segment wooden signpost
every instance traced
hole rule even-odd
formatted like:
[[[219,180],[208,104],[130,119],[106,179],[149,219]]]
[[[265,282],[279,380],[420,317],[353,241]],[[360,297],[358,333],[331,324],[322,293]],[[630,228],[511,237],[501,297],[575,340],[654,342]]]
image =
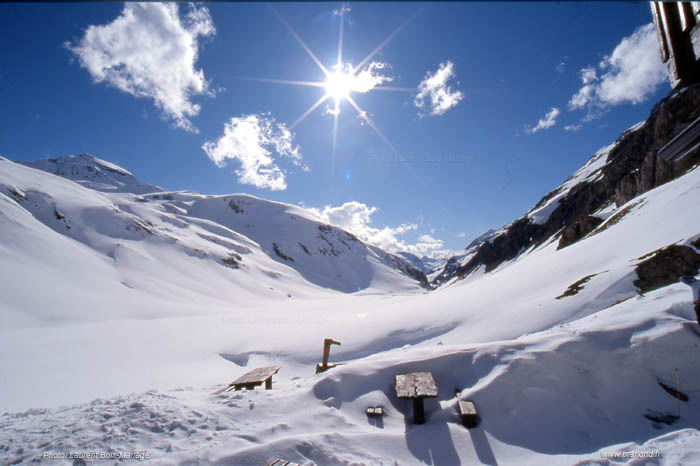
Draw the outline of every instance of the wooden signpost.
[[[336,367],[337,364],[329,364],[328,361],[329,358],[331,345],[341,345],[341,342],[334,340],[330,338],[326,338],[324,341],[323,356],[322,363],[316,365],[316,374],[322,373],[331,368]]]

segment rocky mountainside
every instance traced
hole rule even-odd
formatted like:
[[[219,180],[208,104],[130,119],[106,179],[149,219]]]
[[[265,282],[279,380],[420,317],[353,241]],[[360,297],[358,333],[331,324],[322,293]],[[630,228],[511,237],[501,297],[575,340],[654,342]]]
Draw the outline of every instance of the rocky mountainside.
[[[461,279],[481,268],[486,272],[492,271],[501,265],[550,241],[558,241],[558,249],[564,248],[588,236],[594,235],[620,220],[630,209],[616,210],[621,206],[641,194],[679,177],[700,161],[700,150],[696,150],[678,162],[668,163],[657,156],[657,150],[669,141],[686,126],[700,115],[700,85],[696,84],[670,94],[653,108],[648,119],[624,132],[615,143],[598,151],[584,166],[557,188],[543,197],[527,214],[505,227],[487,241],[481,242],[473,253],[450,259],[441,273],[432,280],[436,286],[456,278]]]

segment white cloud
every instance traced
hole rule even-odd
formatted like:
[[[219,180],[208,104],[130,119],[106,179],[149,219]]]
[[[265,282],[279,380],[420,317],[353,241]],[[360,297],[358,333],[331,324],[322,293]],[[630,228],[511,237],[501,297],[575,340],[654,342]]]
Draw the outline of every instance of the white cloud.
[[[284,171],[277,165],[280,158],[288,158],[296,165],[308,170],[302,163],[301,151],[298,145],[293,144],[293,134],[284,124],[276,123],[273,117],[265,114],[257,115],[254,114],[240,117],[234,117],[225,125],[224,132],[217,141],[205,142],[202,148],[208,156],[217,166],[222,167],[230,160],[237,160],[241,167],[234,171],[239,177],[238,182],[246,184],[250,184],[260,188],[275,190],[284,190],[287,186]]]
[[[595,99],[596,87],[595,83],[598,79],[597,73],[595,67],[586,67],[581,70],[580,74],[583,85],[576,94],[573,95],[568,104],[569,110],[572,110],[584,108],[587,104]]]
[[[585,120],[592,120],[604,113],[609,106],[625,103],[637,104],[646,100],[662,84],[667,80],[667,73],[660,59],[654,25],[650,23],[636,29],[631,35],[623,38],[610,55],[604,57],[597,67],[590,66],[581,70],[582,87],[573,95],[568,104],[569,110],[588,109],[589,113]]]
[[[572,124],[564,126],[564,130],[572,132],[575,132],[581,129],[583,125],[579,124]]]
[[[334,72],[329,78],[332,82],[331,87],[336,87],[343,92],[366,93],[385,82],[392,82],[394,78],[384,73],[390,67],[387,63],[373,61],[363,69],[353,75],[353,68],[351,63],[345,63],[333,66]]]
[[[382,228],[372,226],[372,216],[379,209],[356,201],[352,201],[336,207],[326,206],[322,209],[307,208],[323,221],[341,228],[355,235],[362,240],[391,252],[409,252],[419,256],[443,257],[452,253],[443,249],[444,242],[426,234],[420,235],[415,243],[407,242],[399,237],[411,231],[415,231],[419,228],[417,224],[402,224],[394,228],[386,226]]]
[[[461,232],[456,236],[459,238],[464,238],[466,237],[466,233],[462,232]]]
[[[388,67],[387,63],[377,62],[372,62],[355,75],[352,81],[352,92],[366,93],[385,82],[389,82],[393,81],[393,77],[383,74],[383,73]]]
[[[535,127],[528,128],[526,131],[529,134],[533,134],[539,131],[544,129],[548,129],[556,125],[556,118],[560,115],[560,110],[554,106],[545,116],[544,118],[540,119]]]
[[[335,16],[339,16],[344,15],[352,11],[350,7],[346,4],[342,4],[340,8],[332,11],[332,15]]]
[[[200,106],[191,102],[191,96],[210,93],[202,70],[195,69],[199,37],[213,35],[216,30],[206,7],[190,5],[187,13],[181,18],[177,3],[126,3],[120,16],[112,22],[106,25],[88,27],[83,37],[78,44],[65,43],[66,47],[77,55],[80,63],[89,73],[95,82],[105,82],[133,96],[153,99],[157,107],[179,127],[193,132],[197,131],[188,118],[199,114]]]
[[[451,61],[447,61],[440,64],[438,69],[435,73],[427,72],[425,79],[418,86],[419,92],[414,99],[414,104],[417,108],[422,109],[429,108],[431,115],[442,115],[448,110],[458,104],[464,97],[461,91],[454,90],[446,83],[456,76],[454,69],[454,65]]]

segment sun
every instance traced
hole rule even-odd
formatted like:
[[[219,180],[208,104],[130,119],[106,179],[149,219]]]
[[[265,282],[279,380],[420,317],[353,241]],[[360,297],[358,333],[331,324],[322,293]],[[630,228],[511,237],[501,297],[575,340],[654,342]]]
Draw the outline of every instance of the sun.
[[[340,100],[345,99],[349,96],[353,86],[353,80],[354,76],[352,74],[342,71],[335,71],[329,75],[323,86],[326,88],[326,94],[333,98],[336,102]]]
[[[349,97],[354,86],[355,76],[350,72],[345,71],[341,69],[338,69],[328,75],[324,87],[327,95],[334,99],[336,103]]]

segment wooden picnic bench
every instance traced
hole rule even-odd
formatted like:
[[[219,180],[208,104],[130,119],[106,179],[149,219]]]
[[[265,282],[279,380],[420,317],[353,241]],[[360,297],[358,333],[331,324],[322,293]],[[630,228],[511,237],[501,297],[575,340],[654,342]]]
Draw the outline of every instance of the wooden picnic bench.
[[[465,427],[470,428],[475,428],[478,424],[478,414],[475,403],[469,400],[458,400],[458,408],[460,415],[462,423]]]
[[[281,366],[271,366],[267,367],[257,368],[243,375],[229,384],[229,385],[213,393],[217,394],[232,390],[240,390],[244,388],[247,390],[252,390],[257,386],[265,384],[265,390],[270,390],[272,387],[272,376],[280,370]]]
[[[265,466],[301,466],[297,463],[295,463],[278,458],[269,463],[266,463]]]
[[[430,372],[419,372],[400,375],[396,375],[395,384],[396,395],[400,399],[411,399],[413,403],[414,424],[425,424],[425,415],[423,401],[424,398],[435,398],[438,394],[438,390],[434,380]]]

